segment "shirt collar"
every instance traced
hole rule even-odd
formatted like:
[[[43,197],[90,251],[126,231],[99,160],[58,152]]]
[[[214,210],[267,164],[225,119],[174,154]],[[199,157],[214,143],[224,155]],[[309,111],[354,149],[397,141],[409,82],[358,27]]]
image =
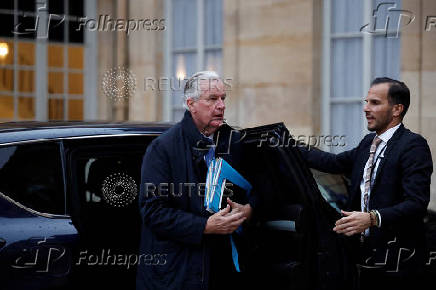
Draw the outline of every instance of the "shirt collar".
[[[383,142],[387,143],[391,138],[399,127],[400,127],[402,123],[400,123],[394,127],[390,128],[380,135],[378,136]]]

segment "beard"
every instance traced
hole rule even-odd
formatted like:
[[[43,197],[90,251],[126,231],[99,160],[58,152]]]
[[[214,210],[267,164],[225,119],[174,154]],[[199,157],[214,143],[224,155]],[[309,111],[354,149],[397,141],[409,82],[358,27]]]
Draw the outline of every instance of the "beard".
[[[388,113],[389,114],[383,115],[385,116],[380,116],[377,118],[372,119],[372,123],[371,126],[368,122],[367,128],[370,132],[379,131],[385,131],[385,130],[392,121],[393,117],[393,115]]]

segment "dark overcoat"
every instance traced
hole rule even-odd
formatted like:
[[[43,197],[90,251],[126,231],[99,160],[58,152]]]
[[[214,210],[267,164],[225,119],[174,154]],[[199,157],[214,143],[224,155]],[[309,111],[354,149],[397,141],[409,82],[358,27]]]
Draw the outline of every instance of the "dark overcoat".
[[[207,235],[203,234],[207,220],[210,215],[204,208],[204,191],[202,185],[198,191],[198,184],[205,183],[205,169],[204,156],[208,149],[209,139],[199,132],[194,123],[191,114],[186,110],[183,120],[156,139],[149,145],[143,159],[139,203],[142,222],[140,252],[137,274],[137,290],[168,289],[207,289],[209,280],[210,254],[211,250]],[[239,136],[228,125],[224,123],[214,135],[217,147],[216,154],[222,157],[234,167],[239,163],[240,151]],[[254,197],[247,201],[254,207]]]

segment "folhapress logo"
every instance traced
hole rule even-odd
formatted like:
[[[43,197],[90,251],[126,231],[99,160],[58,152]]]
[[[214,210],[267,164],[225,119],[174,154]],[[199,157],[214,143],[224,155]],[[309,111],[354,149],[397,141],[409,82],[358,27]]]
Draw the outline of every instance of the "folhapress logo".
[[[361,32],[373,34],[384,34],[388,38],[398,38],[399,34],[402,28],[412,23],[415,19],[415,15],[412,11],[406,10],[398,9],[396,3],[390,2],[383,2],[378,5],[373,11],[373,15],[370,23],[363,25],[360,29]]]
[[[113,18],[109,15],[101,15],[96,19],[85,17],[80,18],[79,22],[79,26],[75,31],[80,31],[84,29],[91,31],[124,31],[128,36],[131,32],[140,31],[160,31],[166,29],[165,23],[165,19],[152,18],[138,19],[119,19]]]
[[[38,7],[33,27],[24,27],[22,22],[17,23],[14,28],[11,32],[16,35],[35,35],[37,39],[47,39],[49,35],[50,28],[54,28],[60,25],[65,22],[65,15],[58,14],[48,13],[47,5],[43,2],[37,2],[35,3],[42,6]],[[33,17],[33,14],[29,13],[22,13],[22,19],[29,17]],[[42,16],[42,15],[46,15],[46,18]]]

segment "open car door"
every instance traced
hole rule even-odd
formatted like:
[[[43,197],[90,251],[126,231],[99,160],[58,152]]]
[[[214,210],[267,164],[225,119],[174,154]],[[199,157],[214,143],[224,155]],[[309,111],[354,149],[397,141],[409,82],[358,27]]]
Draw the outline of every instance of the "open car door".
[[[350,289],[352,285],[352,271],[353,267],[348,258],[345,238],[333,232],[334,222],[340,218],[340,213],[331,206],[318,189],[325,190],[317,184],[310,170],[302,158],[297,146],[305,146],[293,140],[283,123],[264,126],[242,130],[241,141],[244,147],[243,175],[253,184],[253,194],[257,195],[255,219],[244,232],[248,245],[241,255],[241,260],[245,260],[246,271],[254,289],[314,289]]]

